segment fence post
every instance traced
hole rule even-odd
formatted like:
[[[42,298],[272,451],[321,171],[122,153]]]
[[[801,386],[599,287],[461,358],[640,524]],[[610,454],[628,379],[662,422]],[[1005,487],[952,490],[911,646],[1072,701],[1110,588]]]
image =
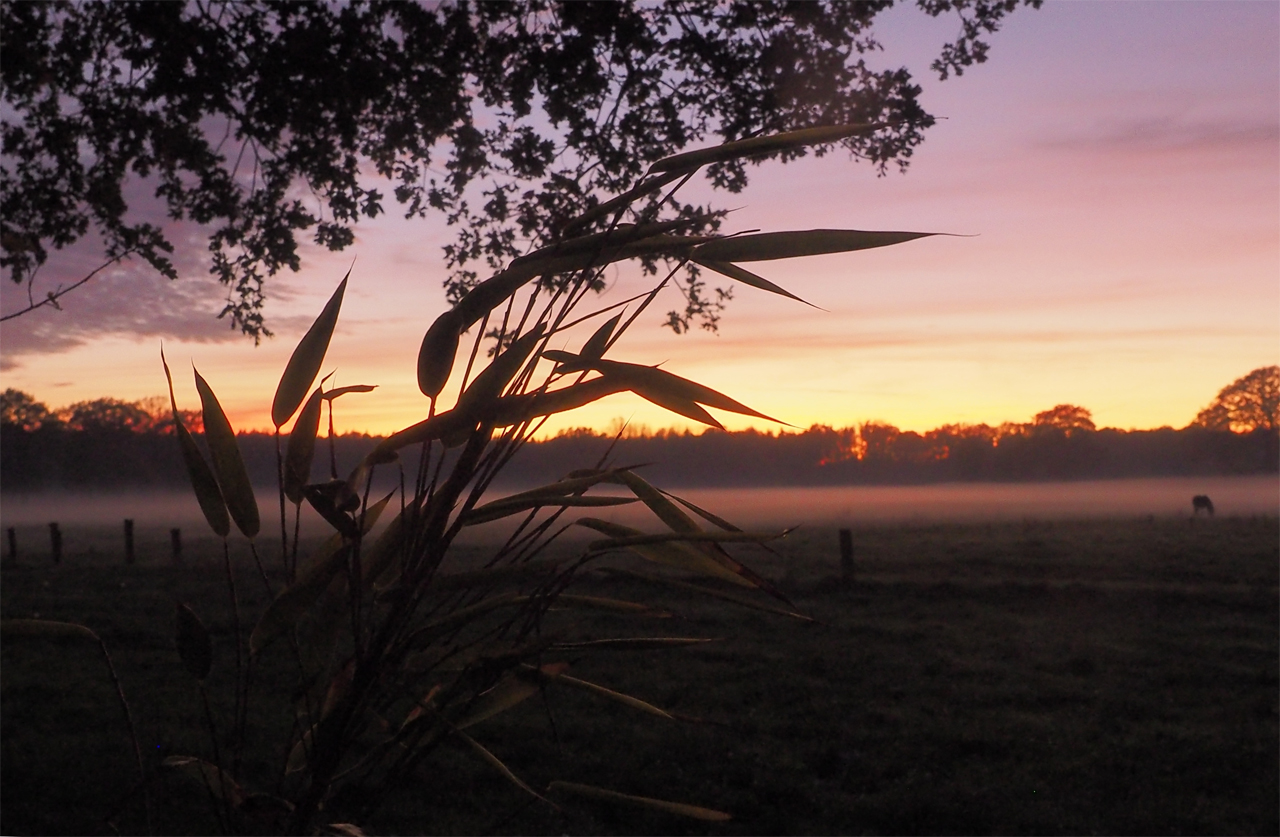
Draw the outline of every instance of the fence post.
[[[842,582],[850,586],[854,580],[854,566],[852,532],[848,529],[839,529],[839,540]]]
[[[180,528],[173,528],[170,530],[172,553],[172,563],[179,566],[182,562],[182,555],[181,532]]]
[[[134,536],[134,521],[131,519],[124,519],[124,526],[125,552],[125,560],[126,564],[131,565],[135,563]]]
[[[8,561],[12,564],[16,564],[18,559],[17,546],[16,531],[15,527],[7,527],[8,556]]]
[[[62,557],[62,535],[58,522],[51,522],[49,525],[53,563],[60,564]]]

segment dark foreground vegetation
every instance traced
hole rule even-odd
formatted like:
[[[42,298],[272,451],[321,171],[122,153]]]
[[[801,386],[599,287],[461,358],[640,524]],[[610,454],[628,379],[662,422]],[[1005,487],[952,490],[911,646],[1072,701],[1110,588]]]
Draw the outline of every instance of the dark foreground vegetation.
[[[640,634],[718,637],[716,642],[676,651],[636,651],[568,660],[574,674],[647,700],[680,716],[668,722],[557,687],[491,721],[476,738],[536,788],[556,776],[732,812],[728,824],[703,823],[646,811],[581,803],[559,812],[534,801],[469,751],[443,752],[364,828],[369,833],[687,833],[730,834],[835,833],[1280,834],[1276,789],[1280,781],[1280,523],[1271,517],[877,527],[855,529],[856,582],[841,583],[834,531],[801,529],[756,561],[818,625],[671,591],[657,601],[672,615],[648,620]],[[197,686],[182,671],[172,640],[174,599],[198,603],[218,648],[227,649],[231,630],[216,542],[193,542],[184,568],[167,567],[167,532],[139,532],[140,563],[120,567],[113,526],[94,552],[70,553],[59,568],[32,559],[3,571],[3,616],[80,621],[105,639],[127,690],[153,783],[158,834],[210,833],[216,829],[203,788],[158,766],[166,755],[207,750]],[[97,650],[71,641],[46,640],[3,646],[3,755],[0,830],[6,834],[142,833],[145,828],[125,725]],[[545,626],[574,637],[598,638],[609,621],[552,611]],[[640,596],[633,582],[601,574],[578,591],[623,598]],[[233,665],[224,655],[214,659],[210,693],[223,694]],[[291,718],[257,716],[250,723],[272,741]],[[245,776],[276,776],[280,765],[253,762],[267,753],[249,753]],[[263,680],[291,681],[281,658],[259,670]]]

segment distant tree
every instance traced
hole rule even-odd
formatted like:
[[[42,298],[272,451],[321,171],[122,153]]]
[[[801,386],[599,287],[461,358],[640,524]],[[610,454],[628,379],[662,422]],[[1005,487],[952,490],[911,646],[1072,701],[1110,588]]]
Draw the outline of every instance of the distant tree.
[[[49,423],[54,418],[45,404],[37,401],[30,394],[7,387],[0,395],[0,424],[30,432],[37,430]]]
[[[128,402],[112,398],[102,398],[94,400],[75,403],[59,411],[68,429],[89,432],[120,431],[145,432],[154,429],[156,418],[136,402]]]
[[[1033,427],[1042,429],[1049,428],[1059,430],[1069,435],[1081,431],[1095,431],[1096,427],[1091,418],[1091,412],[1085,408],[1068,404],[1060,404],[1049,410],[1036,414],[1033,421]]]
[[[1191,425],[1213,430],[1228,430],[1239,433],[1263,430],[1274,432],[1280,427],[1280,366],[1269,366],[1256,369],[1223,388],[1209,405],[1201,411]]]
[[[15,282],[28,282],[50,254],[91,234],[102,242],[104,265],[134,255],[174,279],[173,242],[125,186],[154,195],[169,216],[203,225],[210,236],[211,271],[229,290],[223,316],[255,339],[268,333],[263,318],[264,280],[284,268],[299,270],[298,234],[336,251],[353,244],[355,222],[384,213],[387,187],[409,218],[440,210],[460,233],[445,249],[452,301],[478,280],[477,266],[503,264],[535,241],[555,240],[567,219],[628,188],[651,163],[693,144],[822,124],[877,123],[841,144],[882,171],[904,167],[934,119],[919,105],[920,88],[906,69],[874,70],[863,57],[879,48],[871,22],[895,0],[814,3],[678,0],[650,3],[582,2],[266,2],[262,0],[46,3],[3,0],[2,13],[3,143],[0,262]],[[931,66],[943,79],[987,58],[986,34],[994,32],[1020,0],[915,0],[925,15],[957,14],[962,29]],[[695,320],[713,328],[726,293],[709,294],[695,271],[684,282],[687,306],[668,320],[679,331]],[[708,167],[713,186],[737,192],[747,183],[745,165],[735,160]],[[668,207],[698,226],[716,227],[708,208],[669,202]],[[642,216],[663,201],[660,190],[636,208]],[[26,308],[53,304],[66,287]]]

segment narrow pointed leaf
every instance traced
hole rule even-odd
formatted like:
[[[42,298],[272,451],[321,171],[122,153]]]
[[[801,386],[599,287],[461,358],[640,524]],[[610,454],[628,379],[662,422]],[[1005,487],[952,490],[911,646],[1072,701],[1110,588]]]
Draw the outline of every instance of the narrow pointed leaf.
[[[601,496],[590,497],[584,496],[568,496],[555,499],[526,499],[513,502],[501,500],[478,507],[467,513],[462,519],[465,526],[473,526],[542,508],[593,507],[604,507],[624,505],[636,502],[634,498]]]
[[[231,525],[225,502],[215,476],[192,436],[183,423],[177,408],[170,371],[162,349],[162,362],[166,375],[175,425],[175,431],[183,458],[197,501],[206,520],[216,535],[226,538]]]
[[[659,387],[654,387],[633,382],[630,387],[633,392],[652,403],[678,414],[720,430],[724,430],[724,426],[701,406],[692,400],[680,397]]]
[[[579,355],[588,360],[599,360],[602,356],[615,328],[621,319],[624,312],[620,312],[598,328],[582,347]]]
[[[792,610],[788,610],[765,603],[742,598],[725,591],[705,587],[676,579],[656,576],[624,569],[608,567],[602,570],[608,573],[647,581],[664,586],[682,590],[731,602],[740,606],[786,616],[805,622],[822,624],[818,620]]]
[[[729,262],[694,259],[695,263],[699,264],[723,275],[748,285],[795,300],[813,307],[817,307],[768,280]]]
[[[417,362],[417,381],[421,392],[434,400],[443,389],[451,372],[456,356],[461,334],[466,327],[455,310],[451,309],[438,317],[428,329],[421,344]]]
[[[468,589],[479,586],[487,586],[543,577],[554,573],[568,559],[558,558],[524,563],[468,572],[438,575],[431,580],[430,592],[436,593]]]
[[[567,651],[624,651],[662,649],[703,644],[718,641],[717,638],[663,637],[630,637],[623,638],[551,643],[548,650]]]
[[[557,675],[547,675],[543,678],[548,681],[580,689],[609,700],[620,703],[636,710],[670,720],[675,720],[669,713],[647,702],[602,686],[572,677],[562,673]]]
[[[508,349],[500,354],[482,371],[459,397],[455,411],[466,416],[480,416],[485,414],[492,403],[497,401],[502,392],[521,369],[543,334],[545,328],[541,324],[515,340]]]
[[[627,794],[593,786],[556,780],[549,784],[548,793],[562,792],[572,795],[606,802],[650,809],[701,820],[721,822],[732,820],[731,815],[720,811],[686,804]]]
[[[212,663],[212,652],[209,633],[197,615],[185,604],[178,602],[176,606],[176,643],[180,658],[187,669],[196,679],[202,681],[207,678]]]
[[[583,607],[590,609],[646,615],[663,618],[670,616],[668,612],[656,609],[648,605],[625,600],[603,597],[561,593],[556,597],[555,601],[558,606]]]
[[[327,401],[332,401],[344,395],[354,393],[366,393],[374,391],[377,385],[347,385],[349,386],[338,387],[325,391],[322,397]]]
[[[232,428],[213,391],[197,370],[195,374],[196,385],[202,402],[202,412],[206,438],[212,458],[212,469],[231,517],[240,531],[248,538],[256,537],[260,529],[259,512],[247,471]]]
[[[186,756],[170,756],[163,761],[164,766],[177,769],[203,783],[218,799],[226,801],[236,808],[240,807],[246,799],[246,795],[242,788],[227,772],[208,762],[198,758]]]
[[[679,401],[692,401],[711,407],[780,423],[780,421],[757,411],[713,389],[673,374],[660,368],[616,361],[600,360],[590,365],[604,375],[624,380],[635,393],[651,399],[654,395]]]
[[[272,405],[272,420],[277,429],[284,425],[297,410],[318,374],[331,339],[338,317],[350,271],[348,271],[318,317],[296,347],[287,364],[277,388]]]
[[[727,142],[717,146],[685,152],[664,158],[654,163],[650,170],[654,172],[683,172],[719,162],[773,153],[812,145],[832,143],[856,135],[884,127],[885,123],[858,123],[832,126],[818,126],[774,134]]]
[[[301,503],[304,497],[303,488],[309,481],[321,415],[323,395],[321,388],[317,388],[308,399],[290,433],[286,451],[283,489],[287,498],[296,505]]]
[[[617,546],[635,553],[644,559],[698,574],[720,578],[742,586],[755,587],[753,583],[724,565],[708,554],[687,543],[671,540],[655,542],[644,541]],[[635,529],[606,521],[590,518],[578,519],[575,524],[598,531],[614,539],[641,538],[646,534]]]
[[[699,261],[726,262],[746,262],[800,257],[861,250],[887,246],[934,235],[936,233],[815,229],[811,230],[751,234],[719,239],[695,248],[693,257]]]
[[[521,672],[511,672],[500,680],[497,684],[473,701],[465,716],[454,724],[457,729],[462,730],[488,719],[517,705],[540,691],[539,677]],[[538,673],[545,676],[560,674],[568,669],[568,663],[554,663],[541,666]]]
[[[100,643],[99,637],[90,629],[78,624],[58,621],[37,619],[0,619],[0,637],[6,640],[26,638],[63,638],[86,639]]]
[[[533,789],[513,772],[499,759],[483,746],[460,730],[454,733],[485,761],[500,772],[506,779],[522,790],[534,797],[556,807]]]

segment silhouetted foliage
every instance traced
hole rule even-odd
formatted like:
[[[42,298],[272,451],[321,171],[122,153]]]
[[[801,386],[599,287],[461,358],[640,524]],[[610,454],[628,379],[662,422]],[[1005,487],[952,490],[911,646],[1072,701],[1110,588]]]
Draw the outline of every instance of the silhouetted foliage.
[[[1274,431],[1280,428],[1280,366],[1269,366],[1256,369],[1223,388],[1211,403],[1198,414],[1192,425],[1213,430],[1229,430],[1235,432],[1250,432],[1258,430]]]
[[[267,333],[262,314],[265,279],[283,268],[298,269],[297,235],[304,232],[333,251],[352,244],[354,223],[384,213],[387,188],[409,218],[440,210],[459,234],[446,248],[451,302],[477,281],[478,264],[496,268],[538,241],[556,240],[568,219],[627,189],[651,162],[714,136],[732,139],[814,125],[877,122],[879,127],[841,142],[853,156],[878,168],[904,167],[933,119],[919,104],[920,89],[906,69],[875,71],[863,56],[879,48],[870,25],[894,0],[813,4],[671,0],[659,3],[290,3],[217,1],[190,3],[0,3],[5,43],[0,56],[4,95],[1,262],[15,282],[28,281],[54,250],[97,235],[107,261],[135,255],[174,279],[173,244],[145,205],[150,192],[170,216],[207,226],[214,273],[230,292],[222,316],[255,339]],[[926,15],[958,14],[961,32],[932,65],[942,79],[986,58],[985,34],[993,33],[1019,0],[917,0]],[[728,292],[709,292],[691,265],[684,284],[686,309],[671,312],[670,325],[681,331],[695,321],[712,329]],[[708,167],[714,186],[738,192],[748,181],[743,161]],[[696,228],[716,228],[710,208],[666,202]],[[663,200],[659,191],[635,209],[643,216]]]

